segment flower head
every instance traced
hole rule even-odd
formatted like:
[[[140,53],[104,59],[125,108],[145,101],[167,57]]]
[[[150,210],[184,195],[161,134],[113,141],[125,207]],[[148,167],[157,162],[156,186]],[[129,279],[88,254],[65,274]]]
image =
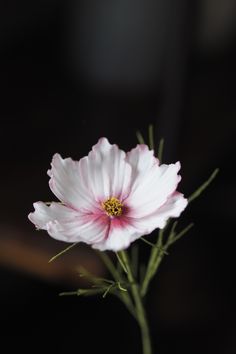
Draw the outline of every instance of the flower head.
[[[101,138],[88,155],[78,161],[74,161],[70,158],[63,159],[59,154],[55,154],[52,159],[51,168],[48,172],[50,178],[49,185],[52,191],[61,202],[53,202],[49,205],[42,202],[34,203],[35,212],[29,214],[29,219],[35,224],[37,228],[46,230],[53,238],[67,242],[84,242],[100,250],[109,250],[118,251],[126,248],[135,240],[150,233],[157,228],[163,228],[170,217],[178,217],[187,205],[187,200],[176,189],[181,178],[178,174],[180,163],[160,165],[153,152],[145,145],[139,145],[126,154],[115,145],[111,145],[106,138]]]

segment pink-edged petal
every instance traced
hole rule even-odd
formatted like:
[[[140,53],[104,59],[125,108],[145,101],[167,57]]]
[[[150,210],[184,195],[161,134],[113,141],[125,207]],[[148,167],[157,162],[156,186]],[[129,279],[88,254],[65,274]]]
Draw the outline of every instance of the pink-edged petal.
[[[115,218],[111,220],[109,231],[106,238],[100,242],[93,244],[93,248],[98,249],[101,251],[110,250],[116,252],[127,248],[133,241],[137,239],[143,235],[143,230],[135,228],[132,224],[131,221],[125,218]]]
[[[65,204],[77,210],[87,211],[91,212],[96,210],[97,204],[87,186],[87,181],[84,180],[81,174],[81,170],[79,162],[74,161],[70,158],[63,159],[59,154],[54,154],[51,165],[51,170],[47,171],[50,178],[49,185],[52,191],[57,197],[60,200]]]
[[[80,160],[81,172],[83,176],[83,179],[87,181],[87,185],[94,197],[99,202],[103,201],[111,197],[115,197],[121,200],[127,197],[129,191],[131,172],[131,167],[125,160],[126,156],[125,152],[119,149],[117,145],[111,145],[106,138],[101,138],[98,142],[92,149],[88,156]]]
[[[131,189],[129,197],[127,198],[125,202],[130,211],[130,215],[136,218],[145,216],[153,213],[165,203],[168,198],[176,189],[181,178],[178,174],[180,167],[180,163],[165,165],[166,164],[159,165],[158,162],[153,155],[153,152],[148,150],[146,146],[141,145],[132,150],[128,155],[128,161],[131,165],[133,170],[132,175]]]
[[[34,223],[37,228],[47,230],[50,236],[56,239],[67,242],[84,242],[88,244],[92,244],[95,242],[100,242],[106,238],[109,227],[109,218],[103,214],[83,214],[63,205],[57,203],[53,203],[49,206],[42,202],[34,203],[35,211],[29,214],[30,221]]]
[[[143,234],[147,234],[151,233],[154,229],[159,228],[161,229],[164,228],[169,218],[175,217],[179,217],[182,212],[186,207],[188,202],[186,198],[181,193],[175,192],[167,199],[166,203],[153,213],[141,218],[133,218],[131,217],[130,221],[136,229],[143,230]]]
[[[64,222],[55,220],[48,223],[47,226],[47,230],[50,236],[56,239],[61,240],[67,242],[83,242],[91,245],[98,242],[102,242],[106,238],[109,226],[109,222],[108,217],[103,215],[87,214],[80,214],[75,219]]]
[[[65,220],[63,221],[69,220],[76,217],[77,216],[77,212],[70,208],[59,203],[54,203],[54,202],[49,205],[46,204],[40,201],[33,204],[35,211],[29,214],[28,217],[31,222],[34,223],[37,228],[47,230],[47,223],[53,220]]]

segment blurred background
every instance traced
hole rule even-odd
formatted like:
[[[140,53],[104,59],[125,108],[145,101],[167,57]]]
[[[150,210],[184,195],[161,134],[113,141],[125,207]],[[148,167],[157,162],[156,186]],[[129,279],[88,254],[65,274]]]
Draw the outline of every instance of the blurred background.
[[[51,264],[47,261],[66,245],[53,240],[44,232],[37,232],[27,218],[34,201],[55,199],[48,187],[47,169],[55,152],[78,159],[85,155],[102,135],[126,151],[137,144],[135,132],[139,128],[146,138],[148,124],[154,124],[156,140],[165,137],[164,161],[170,163],[180,159],[182,180],[179,189],[187,196],[206,180],[215,167],[220,167],[220,174],[203,196],[191,205],[181,218],[183,227],[192,220],[195,224],[194,229],[173,247],[169,256],[165,258],[148,296],[147,303],[155,353],[220,353],[231,354],[236,352],[234,223],[235,219],[235,180],[233,172],[236,106],[236,4],[234,0],[173,1],[169,0],[66,0],[7,0],[0,3],[0,84],[1,92],[0,117],[1,171],[0,251],[0,274],[1,288],[0,297],[2,329],[0,333],[1,343],[17,344],[19,348],[44,349],[49,347],[88,353],[100,350],[104,353],[141,353],[138,328],[121,303],[115,297],[95,298],[59,297],[57,293],[85,286],[78,274],[78,266],[82,265],[96,274],[107,275],[98,257],[86,245],[81,245]],[[144,258],[148,253],[148,245],[142,244]],[[34,339],[34,345],[30,347],[30,339]]]

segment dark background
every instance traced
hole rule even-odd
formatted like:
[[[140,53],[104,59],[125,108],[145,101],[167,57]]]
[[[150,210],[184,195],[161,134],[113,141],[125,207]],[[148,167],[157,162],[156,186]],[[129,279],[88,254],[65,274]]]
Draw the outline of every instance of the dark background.
[[[176,244],[164,261],[157,278],[153,283],[147,301],[147,305],[154,345],[155,353],[220,353],[231,354],[236,352],[234,232],[235,228],[235,180],[233,172],[236,106],[236,20],[236,6],[234,0],[202,1],[141,0],[27,1],[1,1],[0,18],[0,82],[1,200],[0,221],[1,343],[17,344],[19,348],[43,349],[47,348],[71,350],[75,347],[77,352],[91,353],[95,350],[105,353],[141,353],[138,328],[121,303],[114,298],[95,298],[59,297],[57,293],[85,285],[78,276],[77,266],[81,264],[97,274],[107,273],[91,249],[82,245],[49,266],[47,260],[66,245],[51,239],[45,232],[36,232],[27,218],[34,201],[54,199],[48,187],[47,171],[52,155],[56,152],[78,159],[86,154],[102,135],[126,151],[137,144],[135,132],[139,128],[146,137],[148,124],[155,124],[155,138],[165,137],[164,162],[182,161],[182,181],[179,188],[187,196],[207,178],[215,167],[220,167],[220,174],[203,196],[189,207],[182,217],[182,226],[193,220],[196,226],[187,236]],[[148,248],[143,244],[143,257],[147,256]]]

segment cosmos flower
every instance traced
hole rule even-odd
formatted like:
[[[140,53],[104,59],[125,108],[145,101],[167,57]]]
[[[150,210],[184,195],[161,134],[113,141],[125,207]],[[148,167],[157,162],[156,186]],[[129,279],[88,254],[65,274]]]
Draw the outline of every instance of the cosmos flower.
[[[84,242],[99,250],[109,250],[118,251],[126,248],[134,241],[144,235],[150,234],[155,228],[164,228],[169,217],[178,217],[187,205],[187,201],[182,194],[176,191],[179,182],[181,178],[178,174],[180,163],[170,164],[160,164],[153,151],[149,150],[148,146],[141,144],[127,153],[119,149],[117,145],[111,145],[106,138],[101,138],[88,155],[78,161],[74,161],[70,158],[63,159],[59,154],[55,154],[52,159],[51,168],[48,172],[50,178],[49,185],[52,191],[61,203],[53,202],[49,205],[40,201],[34,204],[35,211],[29,214],[29,218],[35,225],[39,229],[47,230],[50,236],[56,239],[67,242]]]

